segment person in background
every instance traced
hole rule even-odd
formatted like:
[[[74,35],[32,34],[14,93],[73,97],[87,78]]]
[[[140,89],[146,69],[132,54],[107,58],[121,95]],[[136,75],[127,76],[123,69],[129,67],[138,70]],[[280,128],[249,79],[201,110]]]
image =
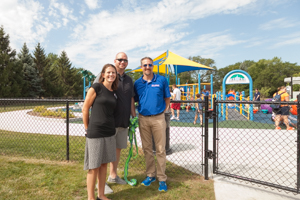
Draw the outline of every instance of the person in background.
[[[175,120],[179,120],[180,112],[180,103],[172,103],[171,106],[171,111],[172,115],[170,120],[177,119]],[[173,91],[172,99],[175,101],[180,101],[181,99],[181,92],[177,86],[175,85],[177,84],[174,84],[172,85]],[[177,114],[177,118],[175,115],[174,110],[176,110]]]
[[[256,87],[254,97],[254,101],[256,101],[260,102],[260,97],[261,95],[258,89]],[[260,103],[258,103],[257,102],[256,107],[258,107],[259,110],[260,108]]]
[[[200,120],[200,124],[202,127],[203,123],[203,117],[202,119],[203,113],[203,106],[202,108],[203,102],[198,102],[200,103],[195,103],[195,111],[196,111],[195,113],[194,124],[198,123],[197,122],[198,114],[199,116]],[[196,93],[196,101],[202,101],[205,99],[203,98],[204,96],[202,93],[200,96],[199,92],[197,95]]]
[[[297,118],[295,118],[290,115],[288,117],[288,121],[289,125],[294,127],[295,128],[296,128],[296,124],[292,122],[295,121],[297,122]],[[279,126],[283,125],[284,124],[284,120],[282,116],[281,115],[279,122]],[[274,123],[276,115],[273,111],[272,113],[271,119]]]
[[[209,90],[207,89],[205,92],[205,96],[209,96],[210,94]]]
[[[141,59],[141,67],[143,71],[143,76],[134,82],[135,101],[138,102],[139,122],[139,128],[146,165],[146,171],[147,177],[141,184],[148,187],[152,182],[156,181],[156,174],[159,181],[159,191],[167,191],[167,183],[166,185],[167,175],[165,174],[166,166],[166,152],[165,148],[166,142],[166,122],[164,113],[170,105],[170,93],[167,79],[163,76],[153,73],[153,60],[149,57],[145,57]],[[157,167],[156,171],[155,161],[153,153],[153,148],[152,137],[154,140],[156,151]]]
[[[236,94],[234,89],[230,88],[229,92],[227,93],[230,94],[234,95],[234,97],[230,97],[227,99],[231,100],[235,100],[235,96]]]
[[[186,101],[189,101],[190,99],[190,89],[191,88],[187,87],[186,97]],[[191,103],[186,103],[186,112],[189,112],[190,106],[191,108],[190,104]],[[188,84],[188,81],[187,82]]]
[[[123,52],[119,52],[116,56],[114,61],[117,71],[118,87],[116,93],[118,97],[117,100],[117,108],[114,114],[115,123],[116,127],[116,161],[110,163],[110,173],[107,182],[111,183],[115,183],[124,185],[127,184],[125,180],[122,179],[118,176],[117,171],[118,165],[120,160],[121,150],[127,148],[128,135],[128,131],[130,116],[135,117],[136,115],[135,110],[134,99],[133,82],[130,76],[125,74],[125,70],[128,65],[128,59],[127,55]],[[113,193],[113,190],[106,183],[105,188],[105,194]],[[98,82],[97,77],[94,82]]]
[[[275,129],[279,130],[281,129],[279,125],[281,116],[282,116],[285,126],[286,124],[287,130],[294,130],[294,128],[289,126],[288,115],[289,117],[289,106],[286,104],[281,104],[279,109],[276,114],[275,119],[275,124],[276,128]],[[278,94],[279,94],[281,98],[281,102],[288,102],[289,100],[289,95],[286,91],[286,87],[285,86],[281,86],[279,91]],[[274,96],[278,93],[276,93],[272,96]]]
[[[173,93],[172,88],[169,88],[170,94],[171,94],[170,101],[173,100]],[[172,103],[170,103],[168,109],[166,110],[171,111]],[[180,92],[181,92],[181,91],[180,90]]]
[[[98,199],[108,200],[104,193],[106,176],[107,170],[107,163],[112,162],[116,160],[116,145],[114,112],[117,105],[117,96],[115,92],[118,86],[117,71],[114,65],[110,64],[105,64],[102,70],[99,83],[94,83],[88,91],[82,108],[83,120],[85,131],[86,141],[84,163],[84,170],[88,170],[87,177],[87,184],[88,200],[95,200],[95,193],[94,195],[96,177],[98,177]],[[90,118],[89,116],[89,111],[92,106]]]

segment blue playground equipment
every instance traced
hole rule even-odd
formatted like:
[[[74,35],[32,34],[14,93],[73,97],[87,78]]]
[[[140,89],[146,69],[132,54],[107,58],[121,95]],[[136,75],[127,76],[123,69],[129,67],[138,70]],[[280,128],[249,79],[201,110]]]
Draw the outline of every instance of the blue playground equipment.
[[[97,77],[90,72],[91,71],[86,70],[82,70],[78,73],[80,73],[84,76],[82,77],[83,79],[83,99],[85,100],[87,90],[89,89],[91,85],[91,81]],[[86,78],[87,78],[89,82],[88,86],[86,86]]]
[[[226,100],[226,85],[239,84],[249,84],[249,100],[252,101],[253,99],[253,82],[251,76],[246,72],[242,70],[232,70],[226,74],[223,80],[222,86],[223,92],[223,100]],[[220,118],[221,116],[223,120],[226,120],[227,116],[226,114],[227,112],[226,108],[227,110],[226,104],[221,104],[223,105],[219,107],[219,110],[222,106],[222,111],[219,112]],[[253,106],[251,103],[249,106],[248,113],[249,111],[249,116],[248,120],[254,121],[253,120]],[[243,91],[241,95],[236,94],[234,98],[236,99],[234,100],[241,100],[241,101],[245,100],[245,95]],[[240,104],[238,111],[241,113],[239,114],[245,114],[246,108],[245,110],[245,105]],[[219,98],[221,98],[221,94],[219,94]]]

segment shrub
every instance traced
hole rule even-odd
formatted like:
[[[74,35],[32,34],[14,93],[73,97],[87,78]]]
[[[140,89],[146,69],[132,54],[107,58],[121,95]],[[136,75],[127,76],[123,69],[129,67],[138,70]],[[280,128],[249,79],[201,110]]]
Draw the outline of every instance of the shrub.
[[[38,113],[40,113],[41,116],[47,117],[51,116],[56,117],[66,118],[67,117],[66,112],[61,109],[57,110],[58,111],[50,110],[47,109],[43,106],[38,106],[33,109],[33,112]],[[72,111],[69,111],[69,118],[75,118],[75,116]]]
[[[38,106],[34,108],[33,111],[34,112],[42,113],[46,111],[47,109],[43,106]]]

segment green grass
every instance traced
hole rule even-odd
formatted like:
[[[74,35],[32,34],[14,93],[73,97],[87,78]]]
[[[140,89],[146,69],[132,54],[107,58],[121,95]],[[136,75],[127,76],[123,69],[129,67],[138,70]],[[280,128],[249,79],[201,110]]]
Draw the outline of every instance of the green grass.
[[[78,162],[66,162],[24,158],[22,157],[0,156],[0,199],[21,199],[26,200],[49,199],[53,200],[70,199],[87,199],[86,184],[86,171],[83,170],[83,164]],[[158,180],[147,187],[140,185],[141,181],[145,178],[144,172],[137,170],[129,170],[129,179],[134,178],[138,180],[138,186],[109,184],[114,191],[113,194],[107,195],[109,198],[121,200],[136,199],[147,199],[151,200],[158,199],[164,199],[168,200],[179,199],[190,200],[195,199],[215,199],[213,184],[213,180],[205,181],[199,175],[187,176],[179,173],[168,177],[168,192],[158,192]]]
[[[275,129],[274,124],[263,123],[251,121],[247,121],[233,120],[226,120],[228,121],[223,121],[218,123],[218,128],[231,128],[248,129]]]
[[[0,136],[1,138],[0,143],[1,155],[12,155],[28,157],[40,158],[52,160],[66,160],[66,136],[52,135],[41,134],[23,133],[13,132],[0,130]],[[70,149],[69,147],[70,155],[70,159],[77,161],[83,160],[84,152],[85,141],[85,137],[71,136],[69,137]]]
[[[0,199],[87,199],[86,184],[86,171],[83,170],[83,161],[85,141],[85,137],[78,137],[70,136],[70,162],[66,162],[66,136],[61,136],[10,132],[6,131],[0,131],[0,164]],[[129,166],[128,177],[129,180],[133,178],[137,179],[138,185],[134,187],[127,185],[118,185],[110,184],[115,193],[107,196],[114,199],[189,199],[215,199],[213,184],[213,180],[204,181],[202,176],[191,172],[170,162],[167,162],[166,173],[168,176],[168,192],[162,193],[158,191],[158,181],[147,187],[139,185],[145,177],[145,165],[143,153],[139,148],[139,154],[136,159],[131,158]],[[128,149],[122,151],[119,168],[119,176],[124,177],[124,166],[128,153]],[[134,156],[136,155],[134,149]]]
[[[0,109],[0,113],[4,112],[8,112],[20,110],[24,110],[33,109],[37,106],[45,106],[45,108],[56,107],[66,107],[66,103],[56,102],[23,102],[19,101],[21,102],[14,102],[14,105],[1,105]],[[73,103],[68,106],[70,106],[74,105],[74,103]]]

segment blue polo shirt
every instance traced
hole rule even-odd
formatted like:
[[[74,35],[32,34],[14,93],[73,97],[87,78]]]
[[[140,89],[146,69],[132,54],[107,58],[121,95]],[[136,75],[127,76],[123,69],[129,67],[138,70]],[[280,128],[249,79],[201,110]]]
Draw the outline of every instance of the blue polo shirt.
[[[136,102],[139,102],[138,108],[138,112],[142,115],[146,116],[151,115],[155,115],[161,113],[165,110],[166,107],[165,98],[169,98],[171,96],[167,80],[164,76],[159,76],[161,75],[154,74],[154,75],[153,79],[149,82],[145,81],[142,75],[142,77],[135,81],[134,85],[135,99]]]

